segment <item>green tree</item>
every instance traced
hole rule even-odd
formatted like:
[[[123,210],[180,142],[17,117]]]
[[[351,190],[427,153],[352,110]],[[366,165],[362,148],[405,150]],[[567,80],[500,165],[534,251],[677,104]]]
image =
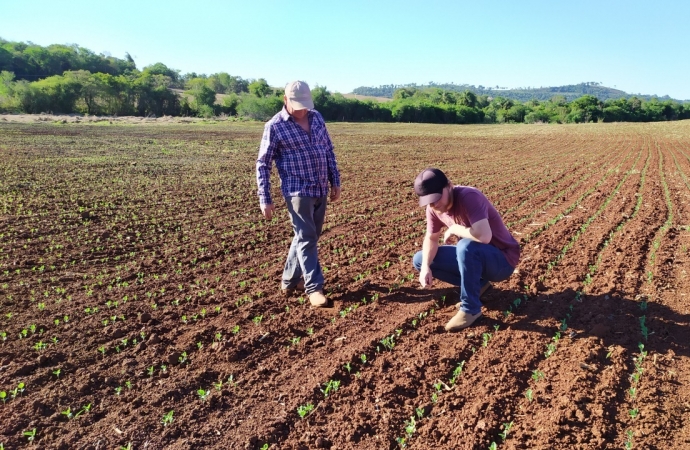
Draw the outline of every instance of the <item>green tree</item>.
[[[266,80],[261,78],[256,80],[249,84],[248,88],[250,93],[255,96],[261,98],[265,97],[272,91]]]

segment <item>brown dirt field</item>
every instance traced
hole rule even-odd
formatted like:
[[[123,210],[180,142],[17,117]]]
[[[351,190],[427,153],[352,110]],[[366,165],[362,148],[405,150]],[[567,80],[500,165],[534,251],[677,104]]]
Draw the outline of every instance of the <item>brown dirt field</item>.
[[[319,251],[332,307],[316,311],[300,296],[285,297],[277,287],[292,233],[282,200],[273,221],[262,220],[258,206],[254,168],[262,123],[177,123],[171,118],[140,120],[90,120],[44,116],[5,116],[0,121],[0,397],[0,441],[5,448],[90,449],[431,449],[645,449],[690,448],[690,254],[690,121],[648,124],[452,126],[409,124],[329,124],[343,179],[343,199],[329,205]],[[454,183],[477,186],[491,199],[522,246],[522,258],[514,276],[483,295],[485,317],[470,329],[449,335],[443,328],[457,303],[458,290],[444,284],[421,290],[410,257],[420,249],[426,224],[411,187],[415,175],[426,166],[441,166]],[[276,173],[273,196],[280,198]]]

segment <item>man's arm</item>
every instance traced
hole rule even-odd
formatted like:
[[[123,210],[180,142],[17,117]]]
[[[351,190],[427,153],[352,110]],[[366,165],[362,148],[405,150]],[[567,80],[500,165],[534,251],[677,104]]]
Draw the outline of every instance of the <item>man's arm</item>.
[[[466,227],[462,225],[456,224],[447,229],[444,235],[444,242],[447,243],[452,235],[454,235],[461,239],[464,238],[471,239],[477,242],[485,244],[489,244],[492,238],[492,232],[489,224],[488,219],[483,219],[476,222],[470,227]]]
[[[430,264],[434,259],[438,250],[440,231],[436,233],[431,233],[427,232],[424,238],[422,249],[422,264],[420,270],[419,281],[422,287],[432,286],[433,280],[433,275],[430,268]]]
[[[334,151],[334,147],[322,116],[321,117],[322,125],[324,128],[326,137],[327,145],[328,180],[331,186],[330,201],[336,201],[340,198],[341,192],[340,176]]]
[[[266,124],[260,146],[259,153],[256,164],[256,173],[258,189],[258,194],[262,213],[266,219],[271,220],[274,208],[270,193],[270,174],[277,145],[274,141],[273,136],[273,132],[271,124]]]

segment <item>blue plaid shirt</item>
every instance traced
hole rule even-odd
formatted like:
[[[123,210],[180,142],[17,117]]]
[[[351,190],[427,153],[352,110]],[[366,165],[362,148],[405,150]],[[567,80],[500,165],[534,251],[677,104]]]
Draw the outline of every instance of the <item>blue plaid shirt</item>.
[[[259,201],[262,205],[273,204],[270,193],[270,173],[274,159],[281,181],[281,191],[284,197],[300,196],[317,198],[328,196],[328,182],[334,187],[340,187],[340,177],[332,143],[323,118],[317,110],[308,110],[308,118],[310,126],[310,133],[305,132],[294,120],[284,107],[265,126],[256,166]]]

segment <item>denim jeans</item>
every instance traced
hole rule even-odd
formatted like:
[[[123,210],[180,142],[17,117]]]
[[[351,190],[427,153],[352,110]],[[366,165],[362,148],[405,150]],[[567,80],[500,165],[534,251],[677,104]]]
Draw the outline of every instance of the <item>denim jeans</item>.
[[[457,245],[443,245],[439,246],[437,253],[430,266],[433,277],[453,285],[460,287],[460,309],[471,314],[478,314],[481,310],[481,303],[479,299],[479,293],[482,286],[489,281],[502,281],[508,279],[514,270],[500,250],[492,245],[479,243],[470,239],[461,239]],[[413,265],[418,272],[421,268],[422,260],[422,252],[418,251],[413,258]]]
[[[316,198],[308,197],[286,197],[286,202],[294,232],[294,236],[288,254],[282,277],[282,288],[293,288],[299,283],[300,278],[304,277],[305,289],[307,294],[322,290],[324,283],[324,277],[318,260],[317,243],[323,227],[327,202],[327,197]]]

